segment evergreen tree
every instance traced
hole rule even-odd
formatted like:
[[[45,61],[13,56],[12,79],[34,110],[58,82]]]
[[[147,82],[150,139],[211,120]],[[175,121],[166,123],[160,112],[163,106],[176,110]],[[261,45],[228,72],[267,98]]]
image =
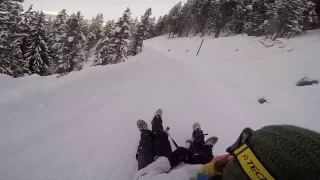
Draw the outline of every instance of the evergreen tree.
[[[202,36],[206,33],[210,33],[214,28],[215,37],[219,37],[220,32],[228,30],[232,33],[237,34],[245,32],[249,35],[255,35],[255,36],[276,34],[275,38],[278,37],[289,36],[298,34],[309,29],[315,28],[318,21],[317,12],[320,8],[320,0],[290,0],[286,1],[276,0],[188,0],[181,9],[181,3],[176,4],[170,11],[168,15],[162,17],[157,23],[155,29],[155,35],[161,35],[165,33],[169,33],[169,39],[172,34],[178,34],[180,38],[184,33],[187,37],[192,30],[195,36],[198,32],[202,32]]]
[[[51,54],[53,59],[54,67],[55,69],[63,60],[63,48],[67,40],[66,33],[66,23],[69,17],[67,14],[67,12],[64,8],[62,11],[60,11],[54,20],[52,25],[52,29],[48,36],[49,40],[48,43],[50,51],[51,49]]]
[[[181,25],[179,33],[179,37],[181,37],[184,32],[186,36],[188,36],[190,32],[195,25],[194,25],[196,21],[195,20],[195,15],[192,10],[193,6],[194,5],[192,0],[188,0],[187,3],[185,3],[181,11]]]
[[[277,0],[275,2],[276,11],[275,20],[276,36],[273,38],[275,39],[278,37],[283,37],[287,35],[289,33],[299,34],[302,32],[303,28],[302,24],[303,20],[303,12],[305,11],[305,7],[302,1],[300,0],[289,0],[285,1]]]
[[[141,18],[141,23],[139,28],[142,30],[142,35],[141,33],[143,40],[149,39],[147,38],[151,35],[149,34],[150,32],[150,17],[152,14],[152,9],[150,8],[148,9],[147,9],[145,13]]]
[[[213,25],[215,29],[215,38],[218,38],[221,31],[226,25],[227,23],[231,21],[234,13],[234,8],[236,7],[236,3],[234,1],[222,0],[216,0],[215,4],[214,17],[213,21]]]
[[[110,48],[110,55],[111,55],[110,59],[112,60],[112,64],[115,64],[123,62],[128,59],[127,58],[128,54],[128,50],[131,40],[130,26],[131,18],[131,12],[130,8],[127,8],[124,12],[122,17],[120,18],[116,24],[114,31],[114,36],[112,37],[111,38],[109,46]]]
[[[87,47],[88,48],[87,50],[89,51],[97,45],[98,41],[102,38],[101,35],[101,34],[103,30],[103,25],[104,21],[103,16],[102,14],[98,14],[95,18],[92,19],[92,23],[89,26],[88,42]]]
[[[209,29],[210,26],[211,28],[211,21],[209,21],[210,16],[211,16],[215,6],[215,1],[213,0],[195,0],[192,5],[192,9],[194,9],[190,12],[192,12],[195,18],[196,28],[196,32],[194,33],[202,32],[202,37]]]
[[[170,38],[171,32],[173,35],[178,33],[180,29],[179,25],[179,20],[181,20],[181,16],[180,15],[182,7],[181,2],[180,2],[174,6],[169,12],[168,17],[168,21],[167,25],[169,30],[169,33],[168,38]]]
[[[233,33],[238,34],[245,32],[249,34],[249,35],[253,35],[253,29],[255,29],[253,21],[253,16],[254,12],[253,11],[253,7],[252,3],[254,3],[254,1],[248,0],[239,0],[238,2],[237,0],[237,4],[233,9],[233,14],[230,21],[227,23],[226,28]],[[264,0],[260,0],[256,2],[260,2]]]
[[[145,40],[149,34],[149,26],[150,20],[149,20],[152,13],[152,12],[151,8],[150,8],[146,10],[145,14],[141,17],[141,21],[135,34],[134,35],[134,40],[133,40],[131,53],[132,55],[136,55],[142,51],[143,40]]]
[[[66,36],[64,39],[66,40],[62,49],[63,54],[63,58],[59,60],[59,68],[58,73],[62,74],[72,72],[70,71],[81,70],[82,68],[82,63],[84,60],[86,55],[85,46],[86,39],[83,33],[83,17],[79,11],[77,14],[72,14],[66,23]]]
[[[20,26],[22,19],[21,13],[23,10],[21,3],[24,1],[22,0],[2,0],[0,3],[0,62],[0,73],[7,74],[16,77],[22,76],[26,73],[28,73],[28,67],[27,63],[23,58],[22,50],[20,46],[24,37],[24,36],[21,32]]]
[[[205,0],[195,0],[192,2],[191,9],[192,9],[191,12],[193,15],[195,19],[194,29],[194,33],[195,35],[200,32],[201,32],[201,27],[204,21],[203,20],[201,14],[201,10],[203,6],[204,3],[202,2]]]
[[[131,25],[131,30],[130,30],[132,37],[131,35],[131,40],[132,40],[129,46],[129,55],[133,55],[134,56],[136,54],[134,48],[134,46],[136,43],[135,44],[137,32],[139,27],[140,23],[137,17],[131,22],[130,27]]]
[[[265,22],[268,22],[271,18],[268,14],[268,12],[272,10],[271,7],[272,7],[269,0],[259,0],[261,1],[254,0],[252,4],[252,14],[249,15],[252,17],[251,22],[247,23],[246,29],[247,27],[247,32],[245,32],[249,35],[257,35],[259,36],[264,34],[265,28]]]
[[[138,17],[137,17],[131,22],[130,27],[131,25],[131,30],[130,31],[133,37],[134,40],[134,35],[137,31],[138,27],[140,23],[138,19]]]
[[[49,44],[49,37],[52,33],[53,28],[54,18],[53,18],[50,16],[49,18],[45,18],[44,29],[45,29],[46,37],[48,37],[48,46]]]
[[[318,24],[313,25],[318,28],[320,28],[320,0],[314,0],[314,2],[316,5],[316,12],[318,19],[317,17],[318,21]]]
[[[152,18],[150,18],[148,24],[147,30],[148,30],[147,34],[148,34],[146,37],[146,39],[149,39],[155,37],[155,29],[156,25],[155,20],[156,18],[154,17]]]
[[[160,25],[162,21],[162,16],[160,16],[156,24],[155,29],[155,36],[157,36],[161,35],[160,32]]]
[[[134,35],[134,38],[132,44],[131,54],[134,56],[138,54],[142,51],[143,42],[144,38],[144,30],[142,22],[141,21],[136,32]]]
[[[19,41],[23,60],[24,63],[19,63],[29,70],[27,70],[28,73],[26,74],[31,74],[30,68],[29,66],[30,64],[26,57],[26,55],[28,48],[28,41],[29,37],[33,34],[31,32],[34,28],[37,20],[36,16],[36,12],[32,10],[32,6],[30,6],[28,10],[24,13],[23,12],[23,17],[21,23],[19,24],[20,32],[23,36],[21,41]]]
[[[30,34],[26,41],[26,48],[25,57],[26,59],[29,63],[29,69],[32,74],[36,73],[42,76],[50,74],[49,69],[52,63],[52,59],[50,55],[49,50],[47,46],[47,39],[44,28],[45,16],[43,12],[40,13],[38,12],[33,14],[34,15],[31,20],[30,24],[31,28],[29,34],[30,32]]]
[[[95,55],[95,59],[93,64],[94,66],[99,65],[104,65],[111,64],[111,63],[109,55],[109,45],[110,41],[109,37],[105,37],[105,38],[99,41],[99,48],[96,50]]]
[[[109,48],[110,38],[112,37],[114,22],[110,21],[108,21],[102,31],[101,36],[102,38],[98,41],[97,46],[95,50],[95,59],[93,64],[94,66],[99,65],[104,65],[111,64],[111,60],[109,56]]]
[[[161,18],[161,21],[160,18],[156,29],[156,34],[159,35],[157,36],[162,35],[166,33],[166,29],[167,25],[168,16],[167,14],[165,15]]]
[[[313,28],[311,27],[315,27],[318,21],[318,17],[316,11],[316,5],[314,1],[310,0],[302,0],[304,1],[304,5],[303,18],[303,24],[302,22],[303,27],[303,31],[309,30]]]
[[[115,23],[113,19],[112,21],[108,21],[104,27],[102,31],[101,36],[102,38],[109,37],[110,37],[110,35],[115,27]]]

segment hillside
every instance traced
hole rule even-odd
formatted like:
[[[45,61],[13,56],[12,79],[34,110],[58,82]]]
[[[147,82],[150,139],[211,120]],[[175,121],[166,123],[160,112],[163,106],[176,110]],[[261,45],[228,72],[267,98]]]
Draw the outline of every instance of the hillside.
[[[164,126],[170,126],[172,136],[180,146],[185,146],[185,140],[191,136],[191,127],[194,122],[199,122],[205,132],[219,137],[219,141],[214,148],[214,154],[222,154],[228,146],[233,143],[243,128],[248,127],[255,129],[272,124],[292,124],[316,130],[320,129],[320,85],[297,87],[296,82],[306,76],[313,80],[320,80],[320,36],[317,31],[310,31],[303,35],[290,39],[283,39],[273,42],[257,37],[249,37],[242,35],[214,39],[206,36],[199,56],[195,55],[201,42],[200,37],[167,39],[163,36],[146,41],[143,52],[122,64],[92,67],[58,78],[54,76],[42,77],[35,75],[16,79],[0,74],[0,179],[12,180],[61,179],[116,179],[131,180],[137,169],[135,155],[139,139],[139,132],[136,127],[136,120],[145,119],[149,125],[155,110],[161,107],[164,111]],[[264,96],[269,103],[260,104],[257,99]]]

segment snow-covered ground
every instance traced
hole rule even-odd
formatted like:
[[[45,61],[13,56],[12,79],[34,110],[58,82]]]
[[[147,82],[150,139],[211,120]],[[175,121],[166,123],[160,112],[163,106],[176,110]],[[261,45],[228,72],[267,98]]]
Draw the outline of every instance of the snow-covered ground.
[[[214,148],[214,155],[224,153],[225,149],[234,142],[242,129],[248,126],[257,129],[265,125],[276,124],[293,124],[320,131],[320,85],[298,87],[294,86],[298,80],[306,76],[312,79],[320,79],[320,36],[317,31],[311,31],[303,36],[271,42],[258,38],[241,35],[216,39],[206,36],[200,54],[195,56],[201,41],[200,37],[167,39],[163,36],[146,41],[144,52],[122,64],[88,68],[80,72],[75,72],[58,79],[54,76],[45,77],[33,76],[17,79],[0,74],[0,180],[70,179],[112,179],[131,180],[137,168],[135,154],[139,139],[139,133],[136,127],[136,120],[145,119],[149,124],[155,111],[161,107],[164,111],[164,125],[171,127],[170,133],[180,146],[185,146],[185,140],[191,136],[191,127],[194,122],[200,122],[205,133],[219,137],[219,141]],[[270,103],[261,104],[257,101],[259,97],[265,97]]]

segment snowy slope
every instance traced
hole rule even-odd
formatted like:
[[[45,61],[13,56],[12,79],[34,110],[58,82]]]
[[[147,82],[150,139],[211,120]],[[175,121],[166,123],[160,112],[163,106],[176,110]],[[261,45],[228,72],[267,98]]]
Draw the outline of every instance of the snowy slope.
[[[150,124],[154,111],[158,108],[164,109],[164,125],[171,127],[171,135],[180,145],[185,146],[185,139],[191,136],[191,127],[194,122],[200,122],[205,132],[221,138],[214,149],[214,154],[221,154],[236,138],[243,128],[249,126],[255,129],[268,124],[294,124],[320,131],[320,123],[317,119],[320,115],[320,86],[296,87],[295,83],[306,75],[311,78],[320,79],[320,63],[317,58],[320,54],[320,37],[315,30],[303,36],[287,40],[282,39],[272,47],[267,48],[260,43],[261,40],[266,44],[274,44],[259,38],[242,36],[214,39],[206,37],[199,57],[195,55],[201,39],[197,37],[191,38],[179,38],[167,40],[163,36],[146,41],[144,52],[122,64],[89,68],[58,79],[53,76],[47,77],[32,76],[19,79],[15,79],[0,74],[0,179],[8,180],[63,179],[118,179],[131,180],[137,168],[135,154],[139,139],[139,133],[136,127],[137,119],[144,119]],[[258,97],[266,97],[270,103],[261,105],[257,101]]]

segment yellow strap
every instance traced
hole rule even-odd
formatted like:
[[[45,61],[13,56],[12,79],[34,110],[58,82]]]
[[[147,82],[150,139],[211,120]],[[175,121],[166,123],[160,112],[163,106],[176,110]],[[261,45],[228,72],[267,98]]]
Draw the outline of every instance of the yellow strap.
[[[250,148],[245,144],[241,146],[241,147],[234,151],[235,155],[236,155],[238,160],[242,167],[245,172],[251,180],[275,180],[264,167],[261,163],[256,157]]]

